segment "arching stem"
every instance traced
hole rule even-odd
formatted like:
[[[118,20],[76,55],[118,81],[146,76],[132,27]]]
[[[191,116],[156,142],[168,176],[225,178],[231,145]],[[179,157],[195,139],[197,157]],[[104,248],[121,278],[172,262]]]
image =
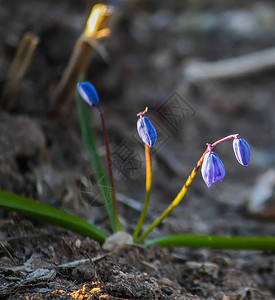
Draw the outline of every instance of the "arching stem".
[[[209,151],[211,149],[222,142],[233,138],[237,138],[239,134],[233,134],[228,136],[227,136],[217,141],[212,144],[208,144],[207,149],[206,149],[189,176],[186,181],[179,193],[165,211],[153,222],[141,236],[140,238],[136,240],[137,243],[141,243],[153,229],[157,227],[175,208],[181,201],[185,195],[190,185],[193,181],[198,172],[198,171],[201,166],[203,162],[204,157]]]

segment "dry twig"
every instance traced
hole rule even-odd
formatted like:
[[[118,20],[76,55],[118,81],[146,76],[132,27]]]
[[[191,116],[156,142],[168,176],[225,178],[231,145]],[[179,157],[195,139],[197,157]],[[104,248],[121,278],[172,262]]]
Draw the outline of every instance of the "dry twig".
[[[32,33],[28,31],[21,40],[19,45],[15,56],[8,73],[7,79],[3,93],[2,97],[3,103],[3,107],[7,109],[7,110],[11,109],[14,104],[14,99],[20,87],[20,83],[21,83],[28,70],[36,49],[39,42],[39,38]]]
[[[252,74],[269,70],[275,68],[275,47],[273,47],[268,49],[244,55],[237,57],[226,59],[213,62],[195,62],[191,63],[184,68],[184,77],[192,81],[207,80],[226,79],[235,78]]]

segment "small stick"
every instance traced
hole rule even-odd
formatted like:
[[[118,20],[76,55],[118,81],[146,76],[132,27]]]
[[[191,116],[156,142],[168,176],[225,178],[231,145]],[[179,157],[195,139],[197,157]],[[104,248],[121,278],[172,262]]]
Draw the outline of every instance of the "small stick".
[[[90,257],[86,251],[84,251],[85,256],[88,258],[95,271],[98,283],[99,281],[102,286],[103,291],[106,293],[106,288],[104,284],[98,271],[94,261]]]
[[[142,204],[136,200],[125,195],[121,193],[117,193],[117,200],[123,204],[123,205],[127,206],[132,209],[138,212],[141,212],[142,210]]]
[[[112,32],[106,27],[113,13],[112,7],[100,4],[94,6],[94,7],[87,22],[86,28],[77,41],[70,59],[65,71],[57,87],[54,92],[52,102],[51,113],[55,115],[62,113],[70,104],[74,94],[77,82],[78,82],[81,75],[87,70],[90,60],[92,54],[97,45],[99,39],[106,37]]]
[[[275,68],[275,47],[271,48],[244,55],[227,59],[220,60],[215,62],[197,62],[191,63],[184,68],[184,77],[190,80],[196,81],[203,80],[214,80],[235,78],[260,72]]]
[[[14,265],[18,265],[17,264],[12,255],[8,249],[4,244],[5,243],[0,242],[0,244],[4,249],[9,256],[12,261],[13,261]]]
[[[137,238],[142,226],[148,210],[149,203],[151,191],[152,183],[152,162],[151,158],[150,147],[146,144],[145,143],[145,147],[146,167],[146,191],[144,203],[144,206],[138,222],[137,226],[133,235],[133,241],[135,242]]]
[[[39,42],[39,38],[32,33],[27,31],[22,38],[17,49],[14,59],[8,72],[7,81],[3,93],[2,97],[4,104],[3,103],[4,108],[8,110],[11,109],[14,104],[14,99],[20,87],[20,85],[29,68],[30,64],[32,60],[36,49]]]

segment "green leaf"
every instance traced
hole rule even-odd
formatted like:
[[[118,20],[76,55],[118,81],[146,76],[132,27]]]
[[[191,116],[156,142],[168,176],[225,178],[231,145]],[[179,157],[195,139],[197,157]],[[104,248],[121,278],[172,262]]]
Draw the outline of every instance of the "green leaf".
[[[57,225],[64,228],[91,238],[97,241],[101,244],[106,240],[106,234],[96,227],[85,220],[81,218],[56,208],[34,200],[16,195],[8,192],[0,191],[0,208],[17,212],[25,215],[31,217],[53,224]]]
[[[271,237],[235,237],[213,236],[187,235],[172,235],[158,238],[151,240],[145,243],[145,247],[149,247],[154,244],[157,244],[163,247],[180,247],[203,248],[233,249],[259,250],[275,250],[275,238]]]
[[[88,104],[82,100],[77,92],[76,99],[77,109],[80,126],[85,147],[88,154],[89,159],[92,171],[93,171],[97,181],[101,183],[97,185],[99,186],[101,194],[105,202],[105,204],[111,224],[113,232],[116,232],[116,226],[115,213],[113,203],[112,195],[110,191],[111,189],[107,176],[100,157],[98,153],[98,148],[96,144],[94,132],[91,126],[89,110]],[[121,226],[120,230],[124,229]]]

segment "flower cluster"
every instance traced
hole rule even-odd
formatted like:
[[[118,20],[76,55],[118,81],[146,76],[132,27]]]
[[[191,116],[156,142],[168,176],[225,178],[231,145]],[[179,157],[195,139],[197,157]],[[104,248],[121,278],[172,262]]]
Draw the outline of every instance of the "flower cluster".
[[[239,163],[244,166],[248,165],[250,158],[250,149],[249,145],[244,138],[240,138],[238,134],[236,135],[229,136],[213,144],[207,144],[209,152],[206,153],[203,160],[201,171],[203,179],[208,187],[211,187],[213,183],[219,180],[222,181],[225,176],[225,169],[223,164],[219,157],[216,153],[212,151],[213,147],[219,143],[224,141],[230,138],[233,138],[233,150],[236,158]]]

